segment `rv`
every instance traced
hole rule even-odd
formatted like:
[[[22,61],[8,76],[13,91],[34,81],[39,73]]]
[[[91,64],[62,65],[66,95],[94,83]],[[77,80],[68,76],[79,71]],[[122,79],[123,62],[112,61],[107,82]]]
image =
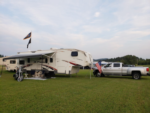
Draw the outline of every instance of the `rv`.
[[[3,57],[1,58],[0,59],[0,65],[1,65],[5,66],[5,70],[10,71],[16,71],[17,69],[18,64],[17,61],[19,60],[13,59],[4,61],[3,59],[8,57]]]
[[[93,64],[93,60],[92,56],[88,53],[84,51],[76,49],[56,49],[52,48],[49,50],[40,50],[34,51],[20,52],[16,55],[5,58],[4,59],[4,60],[11,59],[18,59],[18,68],[21,67],[21,72],[25,72],[27,75],[31,75],[34,77],[42,77],[46,76],[46,77],[50,76],[54,74],[65,74],[69,75],[71,74],[78,73],[79,70],[81,66],[90,66],[90,68]],[[18,75],[16,72],[15,78],[17,79]]]

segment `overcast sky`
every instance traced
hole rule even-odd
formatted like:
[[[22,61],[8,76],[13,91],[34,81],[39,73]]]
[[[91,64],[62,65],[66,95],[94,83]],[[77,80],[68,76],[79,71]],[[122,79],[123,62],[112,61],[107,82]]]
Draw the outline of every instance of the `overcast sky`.
[[[150,0],[1,0],[0,3],[0,54],[7,55],[7,56],[14,55],[18,52],[29,51],[26,47],[29,40],[22,40],[28,33],[32,31],[32,37],[31,50],[47,50],[51,48],[74,48],[86,51],[92,54],[94,59],[101,58],[109,58],[120,57],[126,55],[135,55],[139,57],[146,58],[150,58]]]

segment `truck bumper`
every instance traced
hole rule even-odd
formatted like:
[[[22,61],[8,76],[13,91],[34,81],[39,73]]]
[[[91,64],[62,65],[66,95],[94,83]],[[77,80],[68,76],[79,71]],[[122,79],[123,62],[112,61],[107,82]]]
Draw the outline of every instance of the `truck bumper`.
[[[150,76],[150,73],[147,73],[148,76]]]

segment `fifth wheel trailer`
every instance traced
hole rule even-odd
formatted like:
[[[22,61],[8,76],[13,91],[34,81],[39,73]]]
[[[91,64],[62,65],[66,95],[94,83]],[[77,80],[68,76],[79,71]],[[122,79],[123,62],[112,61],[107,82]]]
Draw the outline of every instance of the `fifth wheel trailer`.
[[[88,66],[92,67],[93,63],[93,60],[92,55],[84,51],[76,49],[56,49],[52,48],[49,50],[40,50],[34,51],[20,52],[16,55],[5,58],[4,59],[4,60],[13,59],[18,59],[19,61],[18,67],[21,67],[20,71],[23,73],[30,74],[35,77],[43,77],[44,74],[46,77],[50,76],[54,74],[66,74],[70,75],[71,74],[78,73],[79,70],[81,66]],[[16,73],[15,78],[16,79],[18,78],[20,74]]]

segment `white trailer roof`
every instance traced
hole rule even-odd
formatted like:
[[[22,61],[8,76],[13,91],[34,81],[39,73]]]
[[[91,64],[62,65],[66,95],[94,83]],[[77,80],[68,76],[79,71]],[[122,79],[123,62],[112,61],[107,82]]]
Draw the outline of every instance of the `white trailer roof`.
[[[36,53],[24,54],[20,54],[8,57],[3,59],[3,60],[12,59],[26,58],[40,57],[41,56],[48,54],[55,53],[53,52],[47,52],[43,53]]]

